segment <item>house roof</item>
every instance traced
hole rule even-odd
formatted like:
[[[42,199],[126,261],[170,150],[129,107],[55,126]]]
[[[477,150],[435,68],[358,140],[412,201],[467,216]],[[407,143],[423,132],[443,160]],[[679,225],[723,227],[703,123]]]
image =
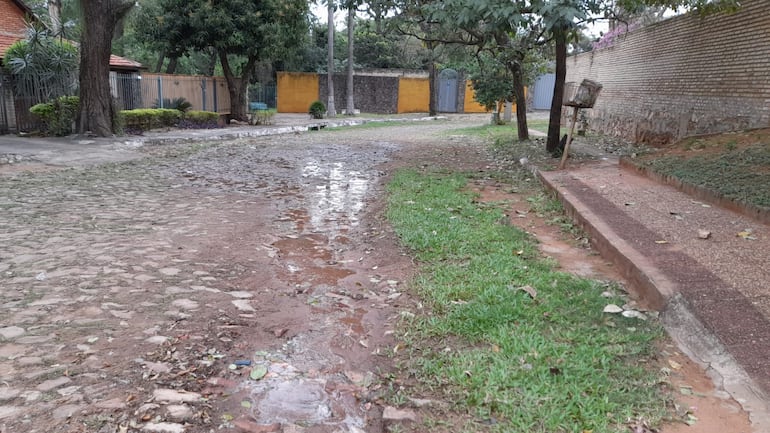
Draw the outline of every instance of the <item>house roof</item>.
[[[122,57],[115,55],[110,55],[110,65],[111,69],[136,70],[140,69],[144,66],[141,63]]]
[[[27,14],[30,15],[34,15],[33,12],[23,1],[19,0],[13,0],[13,4],[14,3],[23,11]]]

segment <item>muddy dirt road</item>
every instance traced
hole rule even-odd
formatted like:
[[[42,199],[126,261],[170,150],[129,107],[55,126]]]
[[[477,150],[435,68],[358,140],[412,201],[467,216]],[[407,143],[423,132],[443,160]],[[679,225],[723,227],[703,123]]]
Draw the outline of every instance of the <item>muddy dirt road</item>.
[[[445,126],[442,122],[396,128],[280,136],[218,145],[190,153],[182,146],[146,147],[147,159],[93,167],[0,176],[0,342],[0,432],[120,431],[205,432],[227,427],[250,431],[291,430],[296,423],[311,432],[380,431],[382,406],[367,401],[379,374],[388,369],[387,347],[392,344],[390,326],[396,321],[404,283],[413,265],[399,249],[383,223],[381,198],[389,161],[423,141],[436,140],[434,133]]]
[[[201,432],[382,432],[391,418],[410,417],[384,404],[381,378],[392,369],[393,330],[403,309],[415,302],[404,290],[415,265],[398,245],[384,220],[384,183],[389,173],[398,166],[449,167],[480,171],[493,169],[482,145],[468,147],[466,138],[443,134],[447,122],[427,122],[397,126],[267,137],[207,146],[192,145],[145,147],[143,159],[88,168],[47,170],[34,163],[35,172],[0,171],[0,432],[196,433]],[[468,120],[454,120],[450,128],[468,126]]]

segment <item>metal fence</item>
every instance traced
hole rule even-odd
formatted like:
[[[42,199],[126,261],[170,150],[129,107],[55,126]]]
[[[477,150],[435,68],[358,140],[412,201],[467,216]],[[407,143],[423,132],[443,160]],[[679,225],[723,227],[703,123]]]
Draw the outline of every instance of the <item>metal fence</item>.
[[[15,117],[13,109],[13,100],[14,102],[12,91],[10,85],[10,77],[4,74],[0,74],[0,134],[8,134],[16,126]]]
[[[213,111],[223,113],[230,112],[230,100],[225,80],[221,77],[189,76],[182,75],[122,73],[112,72],[110,75],[111,89],[120,109],[153,108],[164,108],[169,102],[182,97],[191,104],[193,110]]]
[[[257,83],[249,86],[249,102],[258,102],[265,103],[268,107],[273,109],[277,107],[277,86],[275,82],[265,83],[267,84]]]
[[[146,74],[112,72],[110,76],[112,92],[117,101],[120,109],[153,108],[163,108],[171,105],[172,101],[179,98],[183,98],[191,104],[193,110],[213,111],[227,114],[230,110],[230,99],[225,79],[221,77],[158,74],[144,73]],[[276,108],[276,83],[256,84],[249,86],[249,102],[264,102],[269,108]]]
[[[43,125],[40,118],[30,113],[30,108],[37,104],[50,101],[61,96],[77,94],[77,79],[75,75],[67,74],[59,76],[31,77],[27,76],[12,76],[5,74],[0,74],[0,133],[8,133],[12,130],[23,132],[39,130]]]
[[[183,98],[192,105],[191,109],[224,113],[230,113],[230,99],[225,78],[217,77],[140,73],[130,72],[125,73],[112,71],[110,75],[110,88],[119,109],[157,108],[167,106],[175,99]],[[39,120],[29,112],[29,108],[36,104],[50,99],[41,94],[39,88],[19,89],[12,91],[11,80],[6,74],[0,74],[0,134],[39,130],[42,126]],[[258,84],[249,86],[249,102],[263,102],[271,108],[276,108],[276,83]]]

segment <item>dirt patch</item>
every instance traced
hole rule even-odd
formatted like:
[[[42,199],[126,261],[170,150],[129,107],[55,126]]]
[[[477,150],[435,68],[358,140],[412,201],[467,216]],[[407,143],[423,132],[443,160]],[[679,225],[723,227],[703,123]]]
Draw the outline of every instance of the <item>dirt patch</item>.
[[[684,433],[697,429],[698,433],[753,432],[747,413],[742,410],[740,404],[723,391],[717,390],[702,368],[677,350],[674,344],[669,341],[662,344],[658,364],[671,390],[671,404],[674,417],[660,429],[661,433]],[[623,286],[627,286],[620,273],[615,270],[612,263],[602,259],[581,236],[570,237],[557,226],[551,224],[541,215],[534,211],[527,200],[529,194],[506,192],[505,185],[492,181],[477,183],[474,189],[482,201],[508,203],[510,223],[524,230],[538,240],[543,255],[554,259],[565,272],[599,280],[618,282]]]

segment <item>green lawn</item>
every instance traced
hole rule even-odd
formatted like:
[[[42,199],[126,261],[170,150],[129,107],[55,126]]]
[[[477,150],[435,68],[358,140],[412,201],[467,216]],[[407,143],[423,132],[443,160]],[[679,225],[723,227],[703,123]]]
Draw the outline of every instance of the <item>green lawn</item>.
[[[552,263],[541,258],[535,241],[528,234],[506,223],[501,205],[478,203],[466,189],[468,178],[460,173],[423,174],[410,170],[398,171],[389,186],[388,217],[404,245],[410,248],[421,268],[411,285],[425,305],[426,314],[404,315],[401,328],[402,362],[403,381],[417,379],[417,392],[431,394],[449,402],[455,412],[471,415],[467,425],[450,427],[453,432],[476,431],[546,433],[591,431],[595,433],[628,432],[628,419],[660,420],[665,412],[665,401],[658,386],[659,378],[649,360],[655,355],[655,342],[663,333],[654,320],[644,321],[601,312],[608,303],[624,304],[624,299],[601,297],[609,289],[606,284],[555,271]],[[442,419],[428,419],[425,427],[439,425]]]

